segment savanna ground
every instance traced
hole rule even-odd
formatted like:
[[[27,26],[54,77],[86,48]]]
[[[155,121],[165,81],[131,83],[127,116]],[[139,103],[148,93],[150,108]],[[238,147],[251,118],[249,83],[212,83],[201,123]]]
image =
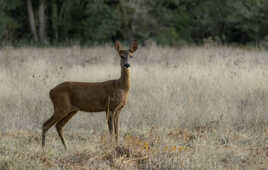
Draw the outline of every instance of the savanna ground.
[[[114,49],[109,46],[89,48],[24,48],[16,49],[7,47],[0,49],[0,169],[148,169],[267,169],[268,165],[268,53],[264,50],[235,48],[229,47],[187,47],[179,49],[158,47],[154,46],[139,49],[131,62],[132,73],[131,78],[132,84],[128,104],[122,111],[120,115],[120,138],[119,145],[115,146],[110,140],[104,113],[79,113],[65,126],[64,133],[69,150],[65,151],[56,133],[55,128],[51,128],[47,135],[45,148],[41,149],[41,124],[53,114],[52,105],[48,96],[49,90],[59,83],[66,80],[79,81],[101,81],[118,78],[120,74],[119,59]]]

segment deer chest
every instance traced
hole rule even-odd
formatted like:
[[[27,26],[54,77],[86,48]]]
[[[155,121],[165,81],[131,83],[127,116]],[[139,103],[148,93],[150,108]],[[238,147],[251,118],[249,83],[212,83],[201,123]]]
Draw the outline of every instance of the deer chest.
[[[122,105],[122,106],[126,104],[127,100],[127,95],[128,95],[125,91],[121,90],[116,90],[118,91],[114,91],[109,97],[110,97],[110,103],[109,105],[111,110],[115,108],[116,106],[121,105]]]

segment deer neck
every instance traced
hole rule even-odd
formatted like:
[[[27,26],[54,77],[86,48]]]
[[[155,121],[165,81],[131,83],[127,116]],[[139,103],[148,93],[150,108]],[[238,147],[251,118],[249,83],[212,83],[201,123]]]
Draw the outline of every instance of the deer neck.
[[[127,91],[129,90],[130,86],[130,68],[127,68],[122,66],[121,69],[121,75],[119,80],[120,82],[120,87]]]

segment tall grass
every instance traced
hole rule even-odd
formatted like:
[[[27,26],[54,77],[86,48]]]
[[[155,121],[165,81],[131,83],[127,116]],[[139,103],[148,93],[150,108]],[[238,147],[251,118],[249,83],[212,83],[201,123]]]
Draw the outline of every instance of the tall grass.
[[[195,47],[188,47],[181,49],[167,48],[153,46],[145,48],[140,48],[131,62],[131,89],[128,104],[122,111],[120,115],[120,121],[121,129],[126,131],[133,130],[142,130],[157,126],[163,128],[179,127],[190,128],[201,126],[211,121],[221,120],[223,125],[238,129],[247,129],[268,123],[268,66],[267,51],[250,50],[228,47],[213,47],[209,48]],[[92,82],[118,78],[120,74],[119,58],[113,48],[109,46],[85,48],[74,47],[70,48],[50,48],[46,49],[30,48],[24,48],[16,49],[7,47],[0,50],[0,127],[2,131],[13,129],[28,129],[39,130],[42,123],[52,115],[53,110],[48,94],[51,88],[64,81],[83,81]],[[80,113],[75,116],[67,126],[68,130],[89,129],[95,130],[102,129],[107,129],[104,113]]]
[[[101,81],[118,78],[120,74],[119,58],[113,48],[109,46],[90,48],[49,48],[45,49],[31,48],[24,48],[16,49],[7,47],[0,50],[0,169],[126,169],[266,169],[268,160],[268,150],[267,146],[268,138],[268,86],[268,63],[267,52],[228,47],[188,47],[180,49],[157,47],[140,48],[132,60],[131,89],[128,103],[120,115],[120,133],[119,144],[115,146],[110,140],[105,119],[105,113],[79,113],[68,123],[64,132],[68,150],[64,151],[60,140],[55,131],[51,130],[47,137],[45,149],[41,148],[40,130],[42,123],[52,115],[53,109],[48,93],[51,88],[64,81]]]

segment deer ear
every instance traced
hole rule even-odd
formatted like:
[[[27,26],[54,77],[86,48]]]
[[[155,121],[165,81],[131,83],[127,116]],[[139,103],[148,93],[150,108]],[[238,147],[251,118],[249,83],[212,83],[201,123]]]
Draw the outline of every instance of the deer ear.
[[[132,44],[129,50],[132,54],[133,53],[137,50],[138,46],[137,40],[134,40],[132,43]]]
[[[120,52],[121,46],[119,41],[116,41],[115,44],[115,49],[119,52]]]

